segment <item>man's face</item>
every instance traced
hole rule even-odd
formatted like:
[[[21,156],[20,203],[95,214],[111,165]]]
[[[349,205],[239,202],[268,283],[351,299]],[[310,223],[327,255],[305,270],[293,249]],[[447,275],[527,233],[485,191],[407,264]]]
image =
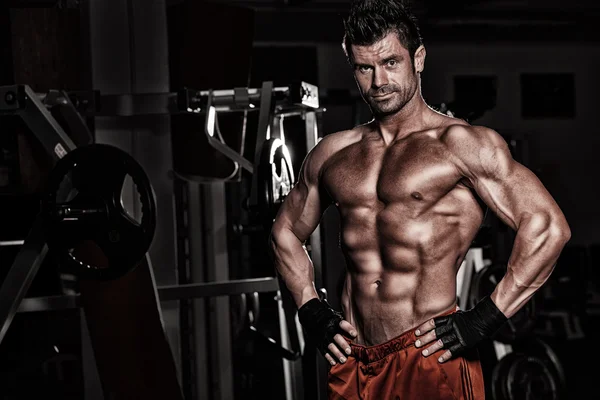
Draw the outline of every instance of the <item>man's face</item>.
[[[400,42],[396,33],[391,32],[381,40],[369,46],[362,46],[352,45],[352,56],[355,78],[364,99],[368,104],[375,116],[384,116],[394,114],[403,108],[414,95],[418,88],[418,72],[422,72],[422,62],[420,58],[416,69],[408,51]],[[421,46],[417,52],[421,51],[424,58],[424,50]]]

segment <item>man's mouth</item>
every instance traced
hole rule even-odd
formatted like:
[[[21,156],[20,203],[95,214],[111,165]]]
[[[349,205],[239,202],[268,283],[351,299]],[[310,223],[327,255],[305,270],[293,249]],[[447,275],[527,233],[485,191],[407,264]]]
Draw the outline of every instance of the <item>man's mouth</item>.
[[[393,94],[393,92],[389,92],[389,93],[381,95],[373,95],[372,98],[379,100],[385,99],[389,97]]]

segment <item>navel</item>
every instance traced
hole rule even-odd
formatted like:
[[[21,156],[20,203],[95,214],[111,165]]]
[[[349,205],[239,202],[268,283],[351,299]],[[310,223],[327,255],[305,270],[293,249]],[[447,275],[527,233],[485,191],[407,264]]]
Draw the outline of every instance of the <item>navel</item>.
[[[410,194],[412,195],[411,196],[416,199],[418,200],[422,200],[423,198],[422,194],[418,192],[414,192]]]

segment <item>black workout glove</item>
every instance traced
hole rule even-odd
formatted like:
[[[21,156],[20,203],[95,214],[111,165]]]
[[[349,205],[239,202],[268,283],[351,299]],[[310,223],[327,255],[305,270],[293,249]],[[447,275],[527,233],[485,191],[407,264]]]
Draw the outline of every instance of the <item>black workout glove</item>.
[[[489,296],[486,296],[475,305],[472,309],[465,311],[458,311],[450,315],[434,318],[436,337],[442,340],[443,348],[451,351],[453,358],[459,355],[468,349],[476,347],[480,342],[493,336],[503,325],[507,320],[506,316],[498,309]]]
[[[310,300],[300,307],[298,311],[298,317],[308,337],[317,347],[323,356],[328,352],[328,345],[334,342],[334,336],[339,333],[344,335],[344,332],[339,325],[343,318],[342,314],[336,311],[330,307],[326,300],[322,300],[315,298]]]

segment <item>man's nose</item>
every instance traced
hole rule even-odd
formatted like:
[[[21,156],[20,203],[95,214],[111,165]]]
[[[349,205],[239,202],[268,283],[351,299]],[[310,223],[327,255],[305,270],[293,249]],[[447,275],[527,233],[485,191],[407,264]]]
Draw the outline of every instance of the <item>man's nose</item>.
[[[372,88],[377,89],[388,84],[388,81],[386,71],[382,68],[375,68],[374,71],[373,75]]]

